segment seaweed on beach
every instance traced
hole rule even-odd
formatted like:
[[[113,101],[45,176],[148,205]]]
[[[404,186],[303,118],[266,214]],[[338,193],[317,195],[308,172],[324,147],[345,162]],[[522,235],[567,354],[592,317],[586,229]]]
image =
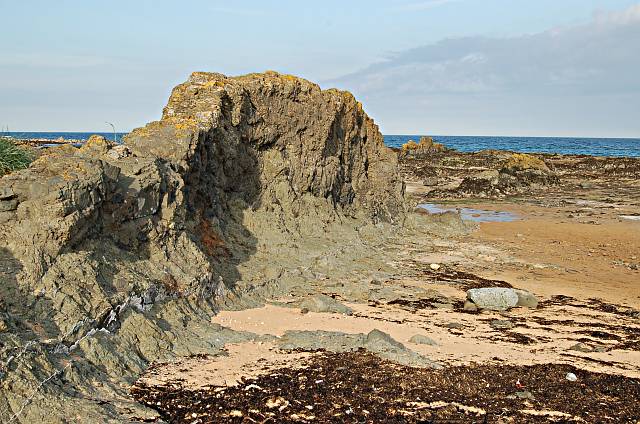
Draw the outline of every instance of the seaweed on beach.
[[[259,422],[353,422],[426,423],[463,422],[467,423],[502,422],[536,423],[581,420],[589,422],[634,422],[640,418],[640,379],[583,371],[568,365],[548,364],[528,366],[493,365],[471,365],[437,370],[414,368],[399,365],[362,351],[337,354],[322,353],[310,359],[300,367],[280,369],[257,378],[244,380],[235,387],[207,387],[192,391],[177,383],[160,386],[134,385],[130,392],[137,401],[158,411],[162,419],[176,423]],[[576,382],[566,379],[568,373],[576,374]]]
[[[447,283],[459,285],[460,289],[466,291],[470,289],[490,287],[497,287],[512,288],[513,286],[506,281],[481,277],[475,274],[468,272],[455,270],[447,267],[434,270],[422,263],[412,261],[406,264],[407,267],[413,269],[416,275],[423,277],[429,282],[440,283]]]

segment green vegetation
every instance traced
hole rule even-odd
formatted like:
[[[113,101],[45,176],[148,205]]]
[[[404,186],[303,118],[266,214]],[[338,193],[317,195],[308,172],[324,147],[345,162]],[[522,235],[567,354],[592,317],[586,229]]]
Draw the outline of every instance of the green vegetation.
[[[0,137],[0,176],[10,173],[10,172],[28,167],[33,159],[31,154],[25,150],[17,146],[8,139]]]

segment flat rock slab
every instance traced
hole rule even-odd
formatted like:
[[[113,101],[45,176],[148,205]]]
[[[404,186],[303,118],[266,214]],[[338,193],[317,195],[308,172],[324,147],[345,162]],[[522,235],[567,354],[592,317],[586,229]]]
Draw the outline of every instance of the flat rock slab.
[[[379,330],[373,330],[367,334],[359,333],[353,334],[329,331],[287,331],[277,343],[278,347],[283,350],[324,350],[332,352],[348,352],[364,349],[383,358],[403,365],[433,368],[441,368],[440,364],[406,348],[403,344],[393,339],[390,335]]]

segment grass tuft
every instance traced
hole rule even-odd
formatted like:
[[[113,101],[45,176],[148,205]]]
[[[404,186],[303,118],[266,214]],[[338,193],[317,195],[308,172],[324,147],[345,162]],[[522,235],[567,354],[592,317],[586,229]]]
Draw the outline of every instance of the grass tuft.
[[[33,159],[32,155],[30,153],[14,144],[9,140],[4,138],[0,138],[0,177],[11,172],[22,169],[27,168]]]

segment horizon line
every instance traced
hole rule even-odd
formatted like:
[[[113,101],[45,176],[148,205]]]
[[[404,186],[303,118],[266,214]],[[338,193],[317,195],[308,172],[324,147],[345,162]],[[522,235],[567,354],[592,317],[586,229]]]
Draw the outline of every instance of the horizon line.
[[[595,136],[541,135],[507,135],[485,134],[433,134],[425,133],[403,134],[380,133],[384,136],[392,136],[415,137],[427,136],[434,137],[482,137],[505,138],[564,138],[587,139],[592,139],[613,140],[617,139],[624,140],[640,140],[640,136]],[[26,133],[39,134],[63,133],[74,134],[113,134],[113,131],[66,131],[61,130],[57,131],[0,131],[0,135],[9,134],[22,134]],[[132,131],[116,131],[116,134],[128,134]]]

